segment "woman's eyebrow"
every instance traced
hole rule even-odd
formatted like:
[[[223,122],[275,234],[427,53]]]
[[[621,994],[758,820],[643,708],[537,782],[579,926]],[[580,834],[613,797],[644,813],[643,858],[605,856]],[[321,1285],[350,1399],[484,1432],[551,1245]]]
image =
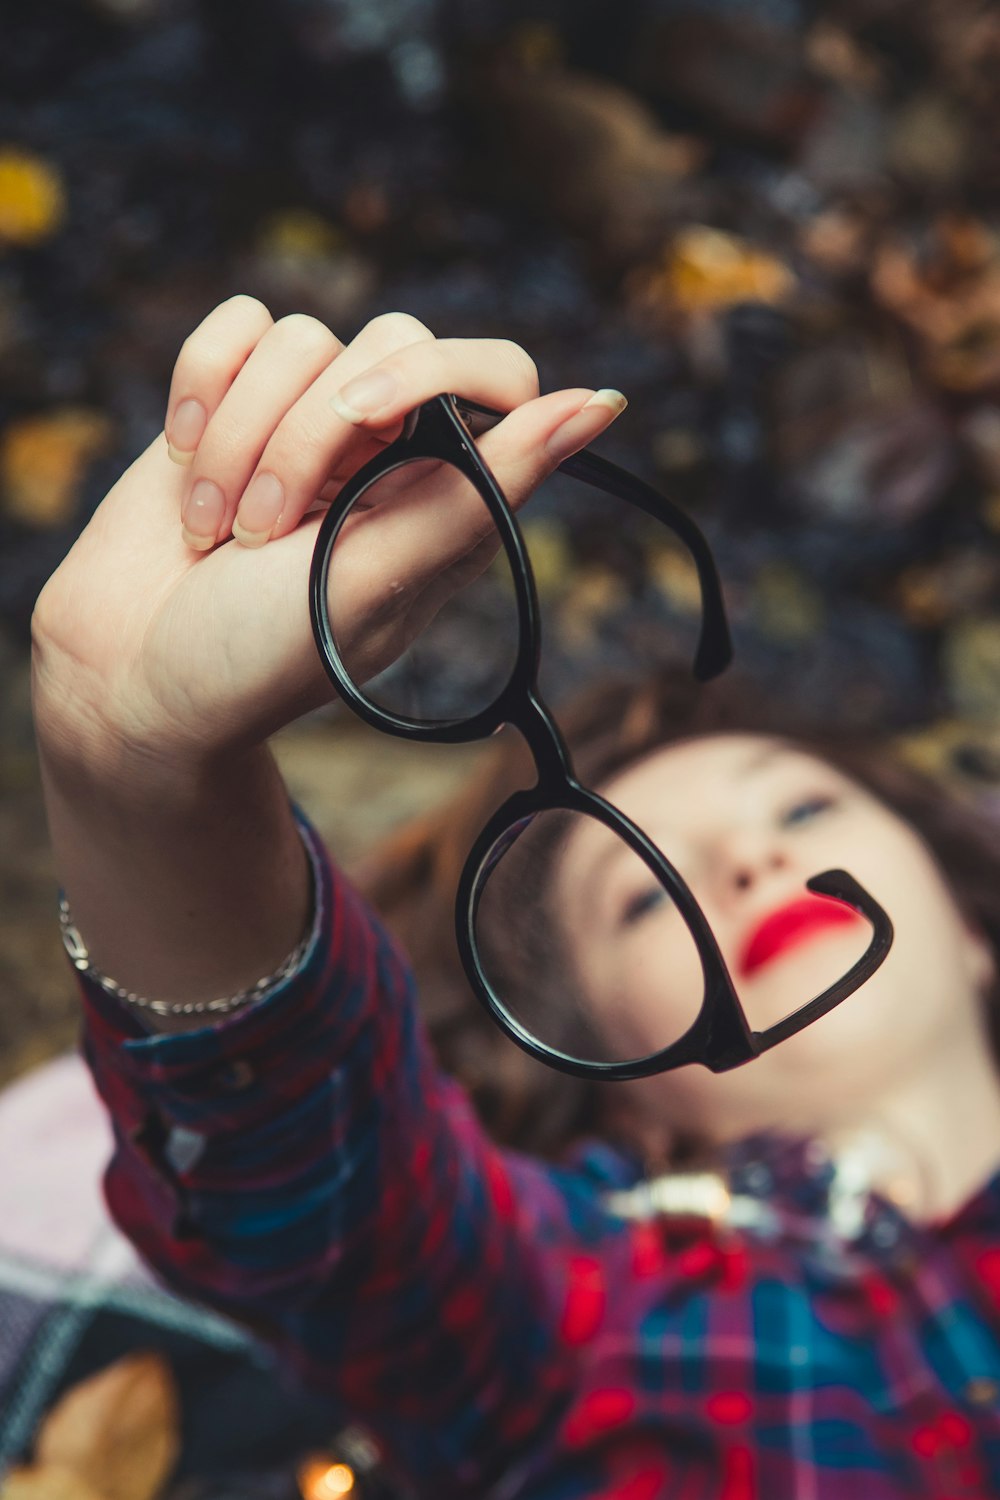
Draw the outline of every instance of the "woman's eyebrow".
[[[741,765],[736,768],[736,774],[742,776],[762,767],[770,762],[789,753],[783,745],[769,744],[756,749],[751,756]]]

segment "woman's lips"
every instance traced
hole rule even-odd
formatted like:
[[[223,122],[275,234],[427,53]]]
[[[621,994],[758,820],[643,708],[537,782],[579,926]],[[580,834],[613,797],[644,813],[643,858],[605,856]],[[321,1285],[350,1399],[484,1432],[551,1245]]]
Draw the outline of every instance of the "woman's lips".
[[[778,953],[806,937],[824,929],[850,926],[858,921],[857,913],[842,903],[818,895],[811,895],[792,901],[766,917],[749,937],[740,961],[740,971],[746,977]]]

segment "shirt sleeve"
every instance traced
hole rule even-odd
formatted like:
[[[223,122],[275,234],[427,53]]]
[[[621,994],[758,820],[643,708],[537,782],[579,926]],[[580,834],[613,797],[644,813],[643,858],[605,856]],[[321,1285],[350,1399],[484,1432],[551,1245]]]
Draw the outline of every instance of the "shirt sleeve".
[[[434,1065],[416,1010],[411,973],[385,929],[339,872],[303,812],[292,808],[314,867],[315,919],[300,966],[250,1008],[191,1033],[149,1035],[131,1007],[81,973],[84,1054],[112,1120],[116,1147],[104,1181],[110,1212],[155,1271],[174,1288],[251,1325],[343,1410],[372,1427],[394,1461],[430,1495],[482,1495],[487,1484],[532,1446],[571,1393],[570,1352],[560,1336],[559,1263],[578,1210],[570,1209],[558,1175],[534,1160],[498,1149],[485,1137],[462,1090]]]

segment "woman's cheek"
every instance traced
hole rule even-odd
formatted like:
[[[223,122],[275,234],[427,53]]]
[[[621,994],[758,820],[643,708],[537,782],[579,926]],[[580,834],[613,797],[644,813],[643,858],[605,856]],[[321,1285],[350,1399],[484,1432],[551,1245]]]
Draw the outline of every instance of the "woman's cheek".
[[[685,926],[683,938],[669,925],[651,918],[634,935],[627,961],[623,966],[629,1008],[651,1050],[658,1050],[679,1038],[695,1020],[701,1007],[704,993],[703,971],[696,946]]]

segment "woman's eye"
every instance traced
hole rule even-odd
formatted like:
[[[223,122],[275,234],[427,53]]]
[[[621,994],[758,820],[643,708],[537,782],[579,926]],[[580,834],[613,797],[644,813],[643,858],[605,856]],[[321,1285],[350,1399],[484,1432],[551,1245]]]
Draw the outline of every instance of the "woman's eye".
[[[782,815],[781,821],[784,826],[794,826],[807,820],[816,814],[833,806],[834,798],[823,795],[819,795],[808,798],[796,803]]]
[[[634,894],[625,904],[621,916],[622,925],[631,925],[656,908],[664,904],[672,904],[665,890],[657,884]]]

